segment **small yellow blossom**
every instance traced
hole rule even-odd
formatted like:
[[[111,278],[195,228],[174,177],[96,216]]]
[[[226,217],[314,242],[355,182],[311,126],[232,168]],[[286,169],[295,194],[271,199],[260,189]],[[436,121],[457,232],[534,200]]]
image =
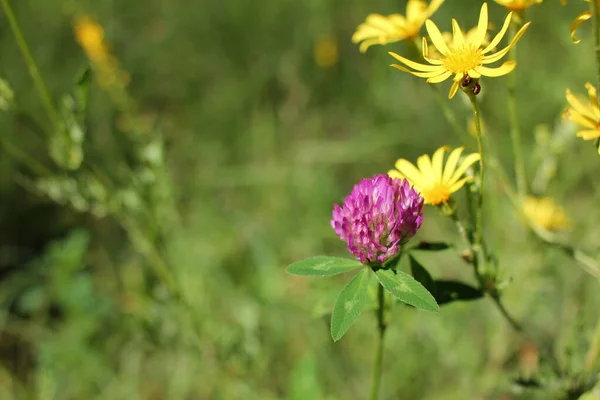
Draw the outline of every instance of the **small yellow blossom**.
[[[317,41],[314,50],[314,58],[317,65],[321,68],[330,68],[336,65],[339,59],[339,54],[337,41],[333,37],[329,36],[321,36]]]
[[[587,10],[576,17],[573,21],[570,27],[570,32],[571,40],[576,44],[580,42],[580,40],[575,38],[575,35],[578,28],[582,23],[592,18],[592,12],[591,10]],[[591,0],[585,0],[584,1],[588,2]]]
[[[497,3],[503,6],[509,10],[512,11],[520,12],[536,4],[540,4],[544,0],[493,0]]]
[[[75,20],[74,25],[75,38],[81,46],[89,58],[92,64],[98,73],[98,80],[101,85],[107,87],[113,86],[121,88],[126,86],[129,81],[129,74],[125,71],[119,69],[117,61],[111,53],[105,40],[103,28],[97,23],[89,17],[80,17]]]
[[[537,228],[546,230],[551,232],[568,231],[571,227],[571,223],[566,213],[563,208],[554,203],[552,199],[548,197],[538,198],[530,196],[527,196],[523,205],[523,209],[525,216],[530,224]]]
[[[474,153],[467,155],[459,166],[459,159],[464,147],[455,148],[450,154],[444,167],[443,163],[444,159],[444,152],[450,149],[445,146],[435,151],[431,159],[428,154],[420,156],[417,160],[417,164],[418,168],[408,161],[404,159],[399,159],[395,164],[395,169],[389,171],[388,175],[393,178],[405,178],[420,192],[424,199],[425,204],[439,205],[447,203],[453,193],[463,187],[466,182],[472,178],[472,176],[463,177],[466,171],[469,167],[480,159],[479,153]]]
[[[82,47],[90,59],[96,62],[107,62],[109,56],[109,52],[104,41],[104,31],[102,27],[94,21],[87,17],[83,17],[76,20],[74,24],[75,36],[77,41]]]
[[[394,42],[417,37],[423,24],[440,6],[444,0],[432,0],[428,6],[425,1],[419,0],[408,0],[406,12],[406,16],[398,14],[393,14],[386,16],[378,14],[372,14],[367,17],[365,22],[360,25],[352,37],[352,43],[360,43],[359,50],[364,53],[371,46],[377,44],[383,45]]]
[[[585,86],[588,92],[589,100],[580,99],[573,95],[569,89],[566,90],[566,97],[570,107],[564,112],[563,117],[567,118],[576,124],[581,128],[576,135],[584,140],[592,140],[600,138],[600,109],[597,97],[596,89],[591,83],[587,82]],[[598,151],[600,155],[600,147]]]
[[[517,64],[513,61],[507,61],[497,68],[492,68],[484,66],[498,61],[507,54],[525,32],[530,23],[525,24],[517,33],[509,45],[494,54],[485,55],[492,51],[499,43],[505,34],[511,21],[512,13],[508,14],[500,31],[488,45],[484,47],[483,42],[488,29],[488,16],[487,3],[483,3],[481,10],[476,34],[467,41],[456,20],[452,19],[453,33],[452,45],[448,46],[437,26],[429,19],[425,23],[428,34],[433,44],[442,55],[442,59],[434,59],[429,56],[427,41],[423,38],[423,55],[429,65],[418,63],[407,59],[391,51],[389,54],[406,66],[415,70],[410,70],[401,65],[393,64],[392,66],[398,69],[422,78],[426,78],[428,83],[440,83],[454,75],[453,84],[449,93],[449,98],[454,97],[462,80],[467,75],[471,78],[478,79],[482,76],[497,77],[510,73]]]

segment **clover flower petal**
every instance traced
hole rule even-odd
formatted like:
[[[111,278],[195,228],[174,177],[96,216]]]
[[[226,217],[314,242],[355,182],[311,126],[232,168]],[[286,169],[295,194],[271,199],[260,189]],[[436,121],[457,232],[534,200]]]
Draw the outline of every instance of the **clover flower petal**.
[[[363,180],[354,187],[341,206],[335,205],[332,214],[331,226],[339,237],[347,243],[348,251],[364,264],[376,263],[380,264],[400,253],[402,244],[415,235],[422,222],[423,197],[411,186],[407,180],[394,179],[386,175],[376,175],[371,178]]]

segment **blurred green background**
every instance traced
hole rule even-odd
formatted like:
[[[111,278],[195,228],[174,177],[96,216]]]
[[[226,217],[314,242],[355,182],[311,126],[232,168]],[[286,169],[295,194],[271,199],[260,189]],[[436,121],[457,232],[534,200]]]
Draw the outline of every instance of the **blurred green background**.
[[[1,113],[0,184],[0,399],[363,399],[368,393],[376,323],[372,312],[365,312],[344,339],[334,345],[329,335],[329,309],[349,276],[314,280],[286,275],[287,264],[315,254],[346,255],[344,246],[329,226],[331,211],[361,178],[388,171],[399,157],[412,160],[443,145],[475,147],[475,140],[463,144],[452,132],[432,92],[422,80],[390,68],[389,50],[408,55],[404,43],[373,47],[364,55],[349,41],[354,30],[370,13],[404,13],[406,1],[281,0],[256,2],[195,0],[99,1],[13,0],[14,11],[55,104],[76,91],[75,80],[90,61],[74,38],[73,21],[85,15],[97,20],[120,67],[131,76],[126,92],[104,87],[93,77],[84,118],[83,163],[77,169],[59,168],[49,154],[49,140],[55,135],[3,12],[0,18],[0,75],[14,90],[13,106]],[[513,383],[537,368],[527,363],[527,342],[512,330],[488,299],[445,306],[438,315],[395,306],[385,348],[382,399],[490,399],[561,398],[576,382],[567,377],[582,370],[598,315],[599,283],[581,270],[571,258],[532,239],[506,199],[494,173],[487,180],[486,237],[510,283],[504,293],[505,305],[543,343],[552,346],[567,376],[550,396]],[[584,83],[596,79],[590,26],[582,26],[579,46],[569,42],[569,23],[587,7],[584,2],[547,0],[526,14],[534,22],[519,44],[518,104],[530,186],[564,206],[575,224],[565,240],[594,254],[600,243],[597,177],[598,155],[592,143],[575,139],[574,128],[560,123],[566,87],[584,95]],[[512,177],[511,147],[506,112],[506,78],[482,80],[481,108],[490,145]],[[418,257],[435,277],[474,282],[470,268],[452,251]],[[475,26],[481,2],[448,0],[432,18],[447,31],[453,16],[465,27]],[[418,240],[461,242],[451,222],[428,206]],[[462,126],[468,127],[471,109],[460,93],[449,103]],[[490,18],[498,28],[506,13],[498,4],[490,3]],[[556,173],[545,179],[539,165],[556,165]],[[450,84],[439,86],[445,96]]]

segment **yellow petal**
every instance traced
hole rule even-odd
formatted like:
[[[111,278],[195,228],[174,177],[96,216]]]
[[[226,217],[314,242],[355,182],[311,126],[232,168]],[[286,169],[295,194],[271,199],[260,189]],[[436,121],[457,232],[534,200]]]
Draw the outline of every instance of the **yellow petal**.
[[[401,56],[393,52],[388,52],[388,55],[389,54],[397,60],[411,68],[418,71],[427,72],[435,71],[440,69],[440,66],[435,66],[422,64],[412,61]]]
[[[429,5],[428,9],[427,10],[427,17],[431,16],[441,5],[442,3],[443,5],[444,0],[433,0]]]
[[[449,191],[452,193],[454,193],[464,186],[464,184],[468,181],[472,179],[473,178],[469,176],[462,179],[450,186]]]
[[[471,78],[478,79],[481,77],[481,74],[477,71],[474,69],[470,69],[467,73]]]
[[[378,14],[371,14],[366,18],[366,23],[382,30],[388,33],[394,33],[397,29],[395,25],[390,22],[390,20],[382,15]]]
[[[419,20],[423,21],[426,17],[427,7],[426,3],[420,0],[409,0],[407,4],[406,13],[407,22],[411,23],[418,22]]]
[[[580,114],[594,121],[596,118],[591,108],[592,107],[582,103],[577,97],[573,95],[568,88],[566,91],[566,98],[571,107]]]
[[[597,93],[596,89],[591,83],[587,82],[585,86],[588,92],[589,99],[596,119],[600,119],[600,109],[598,101]]]
[[[566,113],[566,117],[573,122],[578,125],[582,127],[589,128],[593,129],[597,127],[595,121],[589,118],[584,116],[578,112],[573,109],[571,109]]]
[[[488,12],[487,3],[484,3],[481,8],[477,29],[475,34],[472,40],[472,44],[474,44],[479,49],[482,45],[486,35],[488,26]]]
[[[504,36],[510,24],[512,16],[512,12],[510,12],[507,16],[501,29],[498,33],[486,48],[482,50],[482,53],[485,54],[495,48],[500,42]]]
[[[449,78],[452,74],[450,71],[445,71],[447,72],[444,72],[440,75],[433,77],[431,77],[427,79],[427,83],[439,83],[444,81]]]
[[[412,71],[400,65],[396,64],[392,64],[391,66],[404,72],[407,72],[415,76],[422,78],[431,78],[436,77],[443,73],[445,71],[440,67],[438,67],[438,70],[429,72],[418,72]]]
[[[511,60],[512,61],[507,61],[500,66],[495,68],[491,68],[483,66],[476,67],[476,70],[482,75],[490,77],[497,77],[505,75],[511,72],[516,66],[516,62]]]
[[[387,174],[392,178],[395,179],[404,179],[405,177],[398,171],[394,169],[390,169]]]
[[[464,147],[461,146],[452,151],[449,156],[444,169],[442,180],[446,182],[451,178],[455,170],[459,159]]]
[[[452,19],[452,26],[453,32],[454,46],[458,47],[464,45],[464,38],[460,27],[455,19]]]
[[[425,181],[424,177],[421,173],[413,164],[408,161],[404,159],[398,159],[395,164],[395,168],[409,180],[411,184],[415,185],[422,186]]]
[[[531,23],[531,22],[524,24],[514,37],[510,44],[503,49],[493,54],[483,57],[483,63],[486,64],[492,63],[499,60],[506,55],[511,48],[515,45],[520,38],[525,32]]]
[[[373,45],[383,44],[382,43],[380,39],[370,39],[362,41],[359,46],[359,50],[361,53],[365,53],[369,47],[370,47]]]
[[[570,29],[570,34],[572,41],[576,44],[580,42],[580,40],[575,38],[576,31],[581,24],[592,17],[592,13],[590,9],[577,16],[573,22],[572,23]]]
[[[454,97],[458,89],[460,83],[456,81],[454,81],[452,86],[451,87],[448,98],[451,99]]]
[[[434,181],[434,176],[432,167],[431,160],[428,154],[424,154],[417,159],[417,166],[425,180],[424,183],[426,182],[428,183]]]
[[[434,152],[432,159],[432,171],[435,182],[441,182],[442,178],[443,160],[445,151],[449,149],[447,146],[443,146]]]
[[[480,156],[479,153],[473,153],[464,158],[462,163],[457,169],[452,177],[448,182],[449,185],[452,185],[457,182],[471,165],[480,160]]]
[[[600,137],[600,133],[598,130],[594,129],[595,130],[582,130],[577,132],[577,136],[582,138],[585,140],[591,140]]]
[[[446,56],[450,52],[445,41],[444,40],[442,35],[438,28],[432,21],[428,19],[425,24],[426,25],[426,29],[429,35],[432,42],[437,49],[442,55]]]

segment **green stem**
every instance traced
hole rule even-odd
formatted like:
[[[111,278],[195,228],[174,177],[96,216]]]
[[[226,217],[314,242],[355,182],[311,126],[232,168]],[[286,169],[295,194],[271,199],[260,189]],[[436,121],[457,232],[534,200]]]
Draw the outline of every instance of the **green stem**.
[[[34,174],[40,177],[45,177],[49,176],[54,173],[42,163],[37,160],[36,158],[31,156],[27,153],[14,144],[7,138],[0,138],[0,145],[11,157],[25,166]]]
[[[484,157],[482,137],[479,109],[475,95],[470,89],[465,91],[469,98],[472,106],[476,130],[476,136],[479,154],[480,154],[479,164],[480,168],[480,176],[479,193],[476,214],[476,226],[474,240],[474,247],[481,247],[483,226],[482,227],[483,211],[484,179],[485,166]]]
[[[448,105],[447,99],[443,95],[435,84],[428,84],[434,93],[436,99],[446,119],[452,128],[456,135],[460,141],[466,144],[471,140],[469,135],[467,131],[462,128],[458,122],[454,113],[452,109]]]
[[[596,59],[597,87],[597,95],[600,95],[600,9],[599,0],[590,0],[590,5],[593,17],[593,22],[592,20],[593,27],[594,43],[594,47]]]
[[[373,366],[371,388],[369,400],[378,400],[380,387],[383,353],[384,335],[387,327],[384,316],[385,299],[383,286],[378,285],[378,308],[377,313],[378,333],[376,347],[376,351]]]
[[[43,103],[49,118],[54,127],[58,127],[60,119],[51,99],[49,92],[42,78],[39,70],[25,39],[8,0],[0,0],[2,6],[6,15],[12,32],[28,67],[29,72],[34,82],[39,95]]]
[[[525,197],[527,191],[527,187],[524,162],[523,153],[521,143],[520,132],[516,99],[516,73],[514,70],[508,77],[508,94],[507,99],[510,124],[510,132],[513,148],[514,164],[517,186],[517,190],[521,198]],[[514,38],[519,28],[520,23],[512,22],[509,28],[509,43]],[[509,55],[510,60],[516,62],[517,56],[517,45],[510,48]]]

